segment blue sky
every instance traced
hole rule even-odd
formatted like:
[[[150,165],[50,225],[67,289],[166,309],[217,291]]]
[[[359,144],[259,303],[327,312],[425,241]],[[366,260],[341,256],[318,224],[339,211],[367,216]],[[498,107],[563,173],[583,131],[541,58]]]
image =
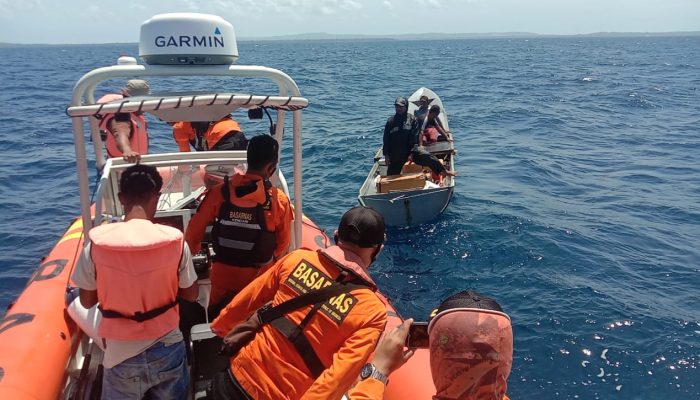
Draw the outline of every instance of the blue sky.
[[[0,42],[27,43],[79,43],[138,42],[139,25],[154,14],[169,12],[200,12],[218,14],[234,24],[237,35],[243,37],[268,36],[321,32],[343,34],[466,33],[510,32],[528,32],[544,34],[573,34],[603,32],[643,32],[700,31],[700,0],[210,0],[206,1],[184,0],[101,1],[87,0],[56,1],[42,0],[0,0]]]

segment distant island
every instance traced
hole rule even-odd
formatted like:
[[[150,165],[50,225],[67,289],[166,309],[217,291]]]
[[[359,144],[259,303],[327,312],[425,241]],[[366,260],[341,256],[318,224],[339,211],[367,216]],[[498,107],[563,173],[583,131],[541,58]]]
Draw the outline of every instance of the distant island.
[[[276,41],[293,40],[297,41],[302,40],[449,40],[472,39],[484,39],[497,38],[501,39],[540,38],[577,37],[643,37],[686,36],[700,36],[700,31],[693,31],[689,32],[603,32],[584,34],[566,35],[541,34],[526,32],[471,33],[460,33],[456,34],[448,33],[426,33],[416,34],[382,35],[342,34],[316,33],[311,33],[292,35],[257,37],[242,37],[238,39],[241,41]]]
[[[574,38],[578,37],[585,38],[589,37],[602,38],[649,37],[669,37],[700,36],[700,31],[689,31],[685,32],[604,32],[568,35],[546,34],[541,34],[526,32],[475,33],[460,33],[456,34],[446,33],[395,34],[391,35],[336,34],[322,33],[311,33],[275,36],[245,37],[238,37],[238,41],[244,42],[249,41],[360,41],[393,40],[453,40],[476,39],[520,39],[543,38]],[[23,44],[0,42],[0,48],[23,47],[59,46],[72,46],[89,44]],[[96,44],[125,44],[123,43],[92,43]]]

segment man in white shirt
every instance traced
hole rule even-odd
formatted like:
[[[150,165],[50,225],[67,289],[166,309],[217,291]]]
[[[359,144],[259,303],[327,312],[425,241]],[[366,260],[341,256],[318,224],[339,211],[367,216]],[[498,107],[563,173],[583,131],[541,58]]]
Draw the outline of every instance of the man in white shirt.
[[[181,232],[176,229],[151,222],[155,213],[162,183],[162,179],[154,167],[139,164],[126,169],[121,176],[119,197],[125,208],[125,221],[94,227],[89,234],[91,242],[85,248],[75,267],[71,280],[80,288],[80,303],[88,309],[98,303],[102,316],[98,332],[105,347],[102,399],[129,398],[140,399],[147,393],[154,399],[185,399],[187,395],[188,379],[183,338],[178,326],[179,321],[177,296],[193,302],[198,294],[197,278],[190,253]]]

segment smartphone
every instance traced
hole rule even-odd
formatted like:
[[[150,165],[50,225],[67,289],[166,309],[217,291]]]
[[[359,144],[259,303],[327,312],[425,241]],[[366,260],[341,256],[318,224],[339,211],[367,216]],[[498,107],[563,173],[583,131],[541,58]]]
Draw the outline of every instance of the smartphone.
[[[409,328],[409,333],[406,340],[406,347],[411,349],[420,348],[429,348],[428,322],[413,322]]]

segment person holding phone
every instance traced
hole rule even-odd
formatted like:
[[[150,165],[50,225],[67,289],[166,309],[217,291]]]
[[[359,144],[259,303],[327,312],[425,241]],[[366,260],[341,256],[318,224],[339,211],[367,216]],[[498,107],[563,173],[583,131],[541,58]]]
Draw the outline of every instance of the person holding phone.
[[[510,318],[495,300],[468,289],[445,299],[434,312],[427,329],[432,377],[436,388],[434,399],[467,400],[509,400],[506,394],[507,380],[512,366],[513,338]],[[361,374],[361,381],[347,394],[348,400],[382,400],[388,375],[406,363],[413,354],[412,346],[421,346],[422,323],[411,329],[414,323],[412,319],[407,319],[382,339],[377,347],[372,364],[366,365]],[[417,337],[411,338],[411,332]]]

